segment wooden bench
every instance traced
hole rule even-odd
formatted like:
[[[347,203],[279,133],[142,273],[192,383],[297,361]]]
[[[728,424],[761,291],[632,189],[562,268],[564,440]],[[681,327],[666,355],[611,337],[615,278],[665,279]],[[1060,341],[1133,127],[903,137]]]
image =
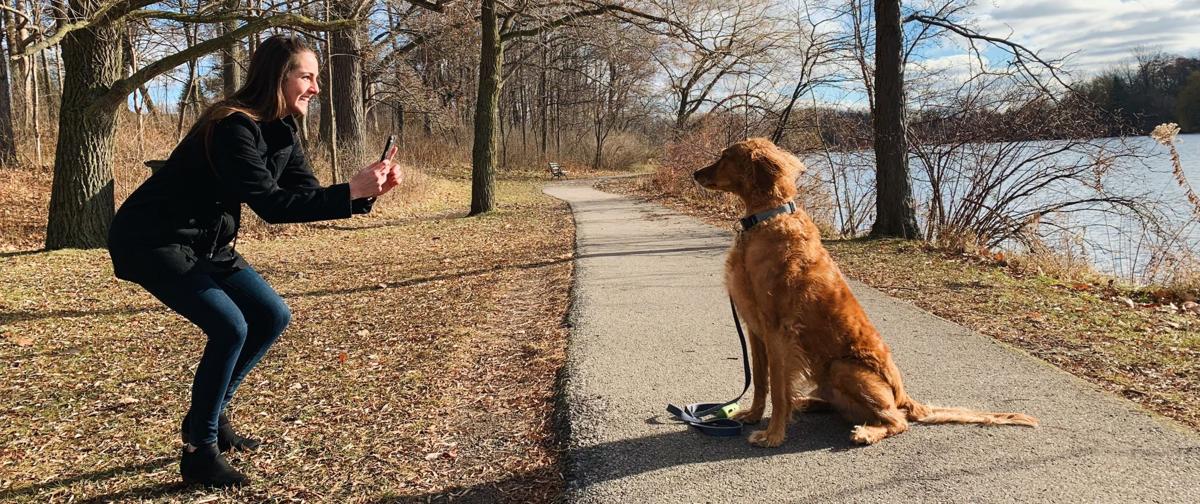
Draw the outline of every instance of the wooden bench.
[[[548,166],[553,180],[560,177],[567,178],[567,173],[562,169],[558,163],[554,162],[548,162]]]

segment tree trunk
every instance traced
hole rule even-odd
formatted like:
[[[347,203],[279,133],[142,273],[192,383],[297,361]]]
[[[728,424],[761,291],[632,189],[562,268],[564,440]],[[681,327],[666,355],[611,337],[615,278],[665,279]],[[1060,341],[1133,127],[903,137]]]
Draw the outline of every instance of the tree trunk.
[[[472,156],[472,199],[469,215],[476,215],[492,211],[495,207],[495,161],[496,125],[498,121],[498,103],[501,81],[503,50],[497,17],[495,0],[481,0],[481,25],[482,29],[478,89],[477,95]]]
[[[46,236],[46,249],[77,248],[100,248],[105,246],[110,223],[114,213],[114,189],[111,163],[116,125],[116,111],[118,104],[90,108],[94,97],[103,94],[118,78],[122,69],[121,38],[125,24],[119,20],[101,26],[72,31],[61,41],[64,63],[69,70],[64,78],[59,131]],[[89,5],[77,0],[70,3],[75,12],[90,12]]]
[[[48,58],[47,54],[48,50],[43,50],[39,52],[40,66],[40,79],[43,90],[42,94],[48,102],[47,114],[52,114],[48,117],[53,117],[57,116],[56,101],[57,96],[61,94],[60,83],[56,84],[49,71]]]
[[[185,117],[187,108],[192,95],[193,90],[197,85],[197,69],[196,60],[191,60],[188,64],[188,76],[180,96],[177,108],[178,112],[177,123],[177,138],[176,142],[182,141],[185,125]]]
[[[326,145],[332,142],[333,130],[333,120],[330,112],[333,108],[330,100],[333,90],[330,81],[330,71],[321,71],[319,74],[319,85],[321,92],[317,95],[319,108],[319,121],[318,142]],[[326,69],[331,67],[328,44],[325,44],[325,52],[321,62]]]
[[[132,28],[122,40],[123,50],[123,57],[125,61],[125,72],[122,77],[127,77],[138,70],[138,56],[133,43],[134,34]],[[141,96],[141,104],[145,108],[146,112],[152,116],[156,114],[154,103],[145,84],[138,85],[138,91]],[[61,66],[61,60],[58,64]],[[57,53],[61,54],[61,50]]]
[[[541,162],[547,161],[548,157],[548,132],[547,111],[549,104],[547,89],[548,56],[544,39],[540,49],[541,55],[541,64],[538,87],[540,134],[539,153]]]
[[[877,167],[876,180],[876,220],[870,233],[872,237],[916,238],[920,236],[916,221],[907,157],[905,105],[903,82],[902,52],[903,48],[899,0],[875,0],[876,28],[876,76],[875,80],[876,112],[874,116],[874,146]]]
[[[396,108],[395,120],[395,124],[397,140],[397,144],[402,147],[405,145],[404,128],[405,130],[405,112],[402,105]]]
[[[41,170],[44,166],[44,162],[41,138],[41,130],[40,115],[41,103],[40,99],[41,93],[39,89],[39,76],[37,66],[39,53],[35,53],[30,57],[32,70],[30,73],[32,83],[31,106],[32,129],[31,131],[34,141],[36,166]]]
[[[508,135],[510,128],[506,128],[506,126],[509,122],[504,110],[499,110],[499,115],[500,119],[498,123],[499,134],[498,139],[501,153],[499,167],[506,170],[509,164],[508,159],[508,146],[509,142]]]
[[[7,165],[16,159],[15,133],[13,129],[13,121],[11,93],[12,88],[9,71],[10,61],[8,51],[0,50],[0,56],[3,60],[0,64],[0,164]],[[5,33],[8,14],[0,15],[0,33]]]
[[[15,61],[10,71],[10,77],[13,83],[12,92],[12,101],[20,106],[17,119],[22,129],[22,133],[28,133],[31,128],[31,115],[30,106],[32,102],[30,95],[31,91],[30,57],[23,57]],[[23,48],[22,41],[26,40],[29,35],[29,30],[18,26],[28,26],[16,23],[15,15],[10,25],[9,46],[15,52]],[[12,4],[15,10],[27,14],[24,0],[17,0]]]
[[[334,184],[338,184],[343,179],[340,175],[338,137],[334,132],[336,131],[337,115],[335,109],[334,88],[331,83],[327,86],[326,99],[322,104],[322,115],[321,138],[326,144],[329,151],[331,178]],[[326,68],[333,69],[333,44],[326,42]],[[331,18],[330,0],[325,0],[325,6],[326,22]],[[332,71],[322,72],[327,75],[327,79],[332,80]],[[332,38],[332,33],[326,32],[327,41]]]
[[[222,52],[222,74],[223,92],[226,97],[231,96],[241,85],[243,79],[241,67],[238,63],[242,58],[240,41],[232,41]],[[227,21],[222,24],[222,33],[228,33],[237,29],[238,22],[234,21]],[[226,7],[232,10],[239,6],[240,0],[226,0]]]
[[[362,89],[362,67],[361,60],[363,40],[362,27],[355,27],[330,33],[332,50],[331,89],[336,128],[337,142],[342,154],[341,159],[343,170],[356,168],[366,163],[365,146],[365,114]],[[334,10],[340,17],[349,18],[359,15],[343,0],[335,3]]]

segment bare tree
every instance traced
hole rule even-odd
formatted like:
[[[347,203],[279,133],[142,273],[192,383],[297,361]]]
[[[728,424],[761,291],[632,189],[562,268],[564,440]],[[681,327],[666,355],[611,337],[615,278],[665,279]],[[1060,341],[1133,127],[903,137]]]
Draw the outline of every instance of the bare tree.
[[[875,84],[876,99],[873,120],[875,137],[874,144],[877,165],[876,182],[876,220],[871,232],[872,237],[916,238],[920,236],[917,225],[909,169],[904,86],[902,29],[899,0],[875,0],[876,29]]]
[[[837,21],[846,16],[845,12],[806,1],[797,4],[793,13],[792,47],[784,53],[796,83],[793,88],[788,101],[779,115],[774,129],[770,136],[771,140],[777,144],[781,142],[787,129],[793,109],[800,98],[818,87],[839,82],[844,79],[835,73],[820,74],[821,69],[841,60],[848,48],[853,48],[854,39],[829,27]]]
[[[481,29],[479,70],[474,119],[474,139],[472,151],[472,200],[469,214],[474,215],[489,212],[495,208],[496,138],[498,134],[499,110],[499,98],[503,83],[504,52],[506,45],[518,39],[535,36],[584,19],[611,13],[621,13],[646,19],[661,20],[663,18],[644,13],[615,2],[581,1],[556,3],[538,7],[533,2],[521,1],[508,5],[492,0],[481,0],[479,18]]]
[[[129,94],[154,77],[194,58],[218,50],[230,42],[272,27],[285,26],[320,29],[348,26],[350,22],[321,23],[297,14],[250,15],[246,12],[217,9],[209,13],[190,15],[158,10],[138,10],[153,3],[149,0],[101,4],[91,0],[71,0],[66,11],[67,19],[53,32],[13,56],[27,57],[61,42],[65,71],[46,243],[48,249],[104,247],[114,208],[111,156],[116,124],[116,112]],[[184,50],[158,59],[122,78],[122,41],[126,23],[134,19],[154,19],[193,23],[217,23],[232,19],[240,19],[245,23],[235,31],[193,45]]]
[[[664,73],[670,90],[670,99],[676,129],[682,129],[706,104],[712,109],[720,107],[724,102],[746,96],[728,92],[715,97],[721,84],[731,78],[751,75],[755,63],[780,47],[783,35],[776,29],[776,19],[770,16],[773,2],[766,0],[756,0],[748,2],[717,3],[700,0],[689,0],[680,2],[660,2],[661,16],[669,22],[645,25],[665,37],[666,43],[662,51],[656,51],[651,55]]]
[[[0,164],[6,165],[12,163],[16,158],[15,132],[13,127],[12,84],[10,77],[10,64],[9,51],[11,47],[7,45],[0,53],[4,61],[0,63]],[[6,32],[11,22],[7,20],[12,16],[6,10],[0,17],[0,33]]]

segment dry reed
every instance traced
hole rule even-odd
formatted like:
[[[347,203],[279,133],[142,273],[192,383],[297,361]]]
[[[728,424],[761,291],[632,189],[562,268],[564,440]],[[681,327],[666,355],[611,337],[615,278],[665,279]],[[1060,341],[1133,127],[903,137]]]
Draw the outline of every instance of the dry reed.
[[[1185,175],[1178,152],[1175,145],[1175,141],[1180,129],[1176,123],[1163,123],[1156,127],[1150,135],[1157,142],[1168,147],[1171,153],[1172,167],[1172,172],[1177,182],[1184,191],[1189,202],[1193,205],[1192,212],[1196,218],[1200,220],[1200,197],[1194,192]]]

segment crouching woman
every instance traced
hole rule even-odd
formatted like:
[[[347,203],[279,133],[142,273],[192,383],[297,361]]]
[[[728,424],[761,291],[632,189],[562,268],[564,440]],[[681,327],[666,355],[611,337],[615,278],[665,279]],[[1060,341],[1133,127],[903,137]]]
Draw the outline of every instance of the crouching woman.
[[[235,249],[243,202],[267,223],[292,223],[347,218],[353,214],[369,212],[373,199],[399,184],[401,172],[389,159],[366,166],[346,183],[322,187],[315,178],[298,141],[296,117],[307,112],[309,100],[318,93],[316,54],[297,36],[274,36],[262,42],[252,57],[245,84],[232,95],[206,109],[163,166],[134,191],[119,209],[112,223],[108,244],[116,276],[139,284],[162,303],[200,328],[207,338],[191,388],[190,408],[182,419],[181,434],[184,444],[179,468],[184,481],[212,486],[235,486],[247,481],[244,475],[230,466],[221,453],[230,449],[254,449],[260,442],[236,434],[224,412],[238,388],[287,325],[291,316],[286,303]]]

